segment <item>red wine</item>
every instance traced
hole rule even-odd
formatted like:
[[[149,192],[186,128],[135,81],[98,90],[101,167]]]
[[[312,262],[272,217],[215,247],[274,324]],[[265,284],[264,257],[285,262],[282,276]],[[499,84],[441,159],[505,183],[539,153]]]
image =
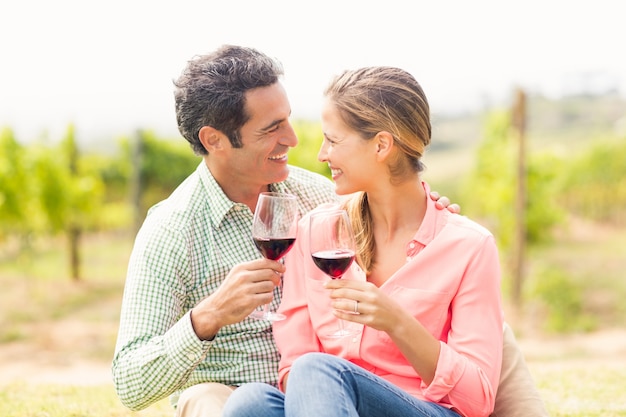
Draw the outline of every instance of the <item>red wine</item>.
[[[291,248],[295,242],[295,238],[281,238],[277,239],[271,238],[267,239],[263,238],[258,238],[254,237],[253,240],[255,244],[259,250],[265,258],[273,260],[277,260],[283,257]]]
[[[342,276],[349,267],[355,258],[355,254],[353,251],[343,250],[327,250],[325,251],[319,251],[312,254],[313,261],[317,267],[333,279],[341,278]]]

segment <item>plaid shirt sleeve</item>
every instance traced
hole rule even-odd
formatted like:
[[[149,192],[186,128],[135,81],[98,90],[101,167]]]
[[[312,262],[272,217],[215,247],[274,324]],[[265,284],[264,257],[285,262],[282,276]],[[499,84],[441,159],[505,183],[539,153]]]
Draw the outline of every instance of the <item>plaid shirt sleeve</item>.
[[[134,410],[142,409],[172,393],[183,386],[191,373],[204,358],[211,343],[200,341],[195,334],[191,325],[190,313],[185,311],[184,289],[178,272],[184,269],[188,257],[181,237],[164,227],[154,227],[149,220],[138,237],[130,260],[120,320],[120,328],[113,366],[114,382],[121,401],[128,407]]]

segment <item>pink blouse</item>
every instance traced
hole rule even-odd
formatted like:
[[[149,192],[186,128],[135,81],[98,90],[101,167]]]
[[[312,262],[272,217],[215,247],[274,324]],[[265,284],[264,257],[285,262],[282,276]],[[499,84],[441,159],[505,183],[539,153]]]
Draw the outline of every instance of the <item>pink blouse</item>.
[[[483,227],[460,215],[437,209],[428,197],[427,210],[421,226],[406,249],[407,263],[379,288],[414,315],[430,333],[440,341],[441,347],[434,380],[427,386],[386,333],[358,324],[345,322],[346,326],[358,326],[363,329],[359,336],[335,339],[324,336],[335,330],[339,324],[333,314],[329,294],[322,284],[329,278],[313,264],[309,249],[308,215],[301,220],[296,243],[284,260],[287,268],[283,281],[283,296],[279,311],[287,315],[287,319],[274,323],[274,335],[280,352],[279,381],[283,379],[295,359],[306,352],[324,352],[342,357],[393,383],[417,398],[454,408],[467,417],[488,416],[493,409],[501,366],[503,335],[503,315],[501,306],[499,258],[493,236]],[[366,281],[366,276],[355,262],[342,278]]]

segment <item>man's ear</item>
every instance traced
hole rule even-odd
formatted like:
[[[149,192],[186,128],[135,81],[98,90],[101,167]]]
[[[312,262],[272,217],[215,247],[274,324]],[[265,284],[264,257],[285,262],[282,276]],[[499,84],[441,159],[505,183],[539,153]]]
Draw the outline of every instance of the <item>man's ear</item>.
[[[200,141],[204,147],[209,153],[213,153],[217,150],[221,149],[222,145],[223,134],[218,130],[210,126],[203,126],[200,130],[198,135]]]
[[[381,161],[387,158],[390,154],[394,146],[394,142],[393,137],[390,133],[385,131],[380,131],[373,140],[376,142],[377,159]]]

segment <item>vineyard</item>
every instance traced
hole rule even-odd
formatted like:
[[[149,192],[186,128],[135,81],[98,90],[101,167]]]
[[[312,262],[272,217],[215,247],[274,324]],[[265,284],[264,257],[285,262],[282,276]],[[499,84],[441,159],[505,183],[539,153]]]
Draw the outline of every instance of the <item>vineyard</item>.
[[[510,112],[497,108],[480,115],[434,116],[433,145],[425,156],[427,170],[424,175],[431,187],[462,206],[462,213],[489,227],[498,240],[504,269],[503,288],[507,315],[528,355],[529,363],[553,415],[575,416],[626,415],[626,405],[612,400],[624,388],[625,369],[614,364],[623,363],[626,347],[626,310],[622,301],[626,296],[626,132],[626,102],[614,97],[575,97],[556,103],[541,97],[530,97],[527,135],[524,270],[521,305],[514,307],[511,297],[517,146]],[[16,138],[10,128],[0,130],[0,328],[0,385],[11,384],[9,390],[0,389],[0,402],[23,411],[20,415],[62,415],[67,406],[55,404],[63,398],[80,408],[75,415],[136,415],[122,411],[108,382],[108,367],[114,343],[125,270],[134,235],[148,208],[171,192],[201,162],[182,138],[163,138],[148,130],[110,140],[106,151],[95,150],[77,138],[71,124],[63,138],[32,140]],[[315,160],[321,136],[318,123],[298,120],[293,123],[301,143],[289,153],[290,163],[326,174],[326,167]],[[33,402],[14,393],[41,392],[30,383],[54,384],[45,389],[41,401]],[[87,381],[90,376],[98,387],[74,391],[61,385]],[[162,404],[145,416],[171,415],[167,405]],[[584,392],[571,384],[582,379],[589,381]],[[596,364],[602,375],[589,374],[587,363]],[[602,335],[589,340],[584,335]]]

